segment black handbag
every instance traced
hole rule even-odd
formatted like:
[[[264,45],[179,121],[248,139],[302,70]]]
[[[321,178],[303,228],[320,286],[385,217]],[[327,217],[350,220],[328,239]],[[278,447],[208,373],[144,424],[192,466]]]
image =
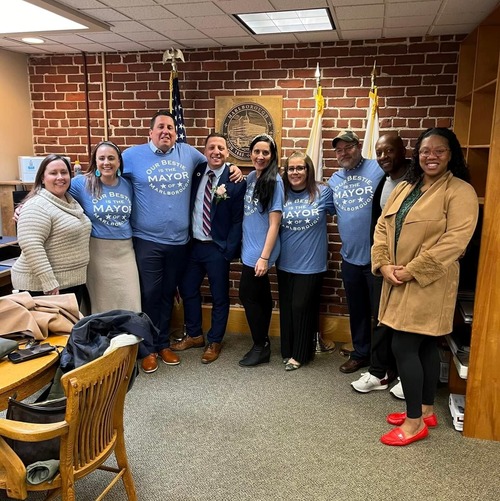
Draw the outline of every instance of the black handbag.
[[[12,420],[30,423],[39,423],[43,424],[59,422],[65,420],[66,404],[66,397],[37,403],[25,403],[10,397],[8,403],[6,418]],[[26,466],[39,461],[43,461],[51,459],[59,459],[60,451],[60,437],[40,442],[24,442],[5,438],[6,441],[23,462]]]
[[[0,358],[1,358],[18,349],[18,343],[14,340],[0,337]]]

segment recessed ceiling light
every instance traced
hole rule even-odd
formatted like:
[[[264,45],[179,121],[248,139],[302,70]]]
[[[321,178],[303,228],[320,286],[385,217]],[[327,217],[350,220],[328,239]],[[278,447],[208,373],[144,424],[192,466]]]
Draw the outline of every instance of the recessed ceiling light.
[[[335,28],[328,9],[322,8],[320,9],[270,12],[249,14],[236,14],[235,18],[254,34],[262,34],[304,32],[334,30]]]
[[[27,37],[20,39],[24,42],[30,44],[41,44],[45,43],[43,39],[39,38],[31,37]]]

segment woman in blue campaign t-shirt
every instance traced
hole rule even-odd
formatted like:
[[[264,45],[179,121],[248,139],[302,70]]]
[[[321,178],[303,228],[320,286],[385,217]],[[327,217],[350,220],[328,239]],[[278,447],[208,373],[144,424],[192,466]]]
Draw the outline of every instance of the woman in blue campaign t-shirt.
[[[77,176],[71,182],[70,194],[77,200],[92,223],[92,230],[90,242],[90,260],[87,271],[87,288],[89,292],[92,314],[115,309],[122,309],[137,312],[141,311],[140,285],[132,242],[132,232],[130,221],[133,193],[132,186],[129,181],[121,177],[123,165],[121,152],[117,145],[109,141],[103,141],[95,147],[91,155],[89,170],[85,175]]]
[[[334,208],[332,192],[328,186],[316,182],[313,162],[306,154],[296,151],[286,160],[283,178],[285,193],[285,201],[280,231],[281,252],[277,264],[280,316],[281,351],[286,371],[294,370],[310,360],[314,345],[314,334],[318,331],[320,294],[324,274],[327,268],[327,214],[334,214]]]
[[[283,184],[278,172],[276,143],[269,135],[263,134],[255,137],[249,147],[251,159],[255,169],[248,175],[244,209],[242,247],[242,257],[243,267],[240,282],[239,296],[243,305],[254,343],[252,348],[239,362],[240,366],[253,366],[270,361],[269,327],[272,313],[272,298],[268,271],[276,260],[280,248],[278,235],[283,201]]]

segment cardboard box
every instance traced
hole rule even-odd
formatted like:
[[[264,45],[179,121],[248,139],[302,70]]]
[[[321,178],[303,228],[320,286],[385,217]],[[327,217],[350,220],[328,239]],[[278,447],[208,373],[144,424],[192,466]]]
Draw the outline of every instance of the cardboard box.
[[[40,165],[45,156],[40,157],[26,156],[18,156],[19,175],[19,179],[24,182],[30,183],[34,182],[36,174]]]

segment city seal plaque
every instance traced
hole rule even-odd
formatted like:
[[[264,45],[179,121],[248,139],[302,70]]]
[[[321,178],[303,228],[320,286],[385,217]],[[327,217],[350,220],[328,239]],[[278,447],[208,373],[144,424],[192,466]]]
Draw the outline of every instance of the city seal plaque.
[[[274,138],[280,152],[281,126],[281,97],[275,97],[235,97],[231,98],[221,97],[216,97],[216,129],[226,136],[230,155],[230,159],[241,165],[250,164],[249,146],[253,138],[260,134],[268,134]],[[276,104],[279,104],[278,121],[276,117]],[[274,107],[269,108],[269,98]],[[223,106],[221,106],[221,100],[223,100]]]
[[[275,126],[269,112],[264,107],[257,103],[246,102],[236,105],[230,109],[224,118],[222,124],[222,133],[228,138],[228,148],[230,153],[237,159],[245,161],[249,161],[250,157],[248,147],[254,137],[260,134],[268,134],[274,138],[275,132]]]

